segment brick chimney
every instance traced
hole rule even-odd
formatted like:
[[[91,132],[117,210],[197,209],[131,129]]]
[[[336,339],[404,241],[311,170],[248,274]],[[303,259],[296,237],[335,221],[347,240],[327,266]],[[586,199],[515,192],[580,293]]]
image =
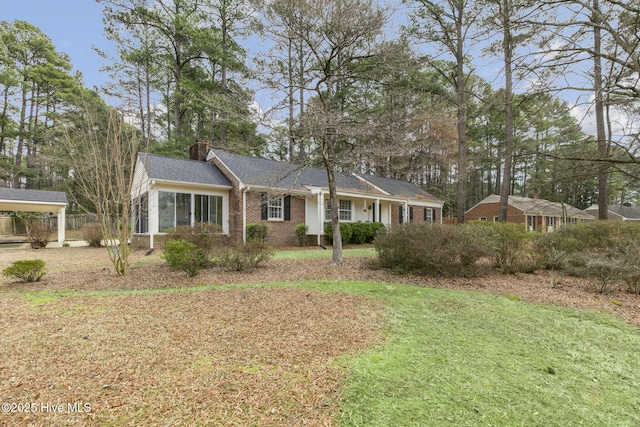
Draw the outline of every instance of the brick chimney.
[[[194,144],[189,147],[189,159],[194,160],[201,161],[205,161],[209,151],[209,145],[206,141],[197,140]]]

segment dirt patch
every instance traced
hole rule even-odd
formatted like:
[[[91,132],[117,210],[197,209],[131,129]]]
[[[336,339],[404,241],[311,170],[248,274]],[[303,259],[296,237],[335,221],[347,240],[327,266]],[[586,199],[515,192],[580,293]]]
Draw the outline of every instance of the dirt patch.
[[[63,248],[61,249],[0,251],[0,270],[16,260],[39,258],[46,261],[48,272],[39,283],[27,284],[0,278],[0,292],[11,290],[75,290],[79,291],[129,289],[167,288],[193,286],[201,284],[216,285],[278,282],[278,281],[325,280],[333,281],[354,280],[402,283],[426,287],[447,288],[507,295],[530,302],[552,304],[597,310],[612,314],[636,325],[640,325],[640,296],[629,294],[620,289],[608,294],[594,294],[586,280],[573,277],[560,277],[552,282],[548,272],[543,271],[533,274],[506,275],[491,273],[478,277],[466,279],[446,279],[394,274],[386,271],[369,269],[367,258],[346,258],[343,266],[331,266],[331,259],[291,260],[272,260],[262,267],[251,272],[227,272],[217,269],[205,271],[193,278],[188,278],[184,273],[171,271],[164,263],[158,250],[148,257],[142,252],[135,252],[130,259],[131,270],[127,277],[117,277],[103,249],[81,248]]]
[[[0,396],[3,402],[17,403],[38,402],[37,414],[2,414],[2,421],[14,425],[91,425],[109,423],[116,425],[329,425],[337,410],[336,404],[343,372],[338,362],[340,356],[358,351],[379,338],[379,325],[384,323],[382,305],[356,296],[324,293],[288,288],[273,289],[237,289],[107,297],[69,297],[48,301],[27,302],[23,299],[2,298],[0,319],[3,335],[0,351]],[[86,405],[91,405],[88,413],[72,413],[67,404]],[[63,405],[62,413],[47,412],[41,404]]]

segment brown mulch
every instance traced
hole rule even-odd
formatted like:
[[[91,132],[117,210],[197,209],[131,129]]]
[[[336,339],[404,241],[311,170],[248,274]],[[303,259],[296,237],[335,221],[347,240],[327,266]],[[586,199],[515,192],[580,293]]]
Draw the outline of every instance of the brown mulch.
[[[15,281],[3,284],[0,277],[0,292],[7,290],[72,290],[76,291],[165,288],[192,286],[203,284],[212,285],[244,284],[312,280],[342,281],[349,280],[401,283],[425,287],[444,288],[508,295],[528,302],[550,304],[597,310],[617,316],[632,324],[640,325],[640,296],[630,294],[619,288],[608,294],[597,294],[587,280],[573,277],[561,276],[552,280],[549,272],[541,271],[534,274],[505,275],[495,272],[486,272],[478,277],[466,278],[433,278],[408,275],[398,275],[388,271],[370,269],[366,258],[346,258],[343,266],[332,266],[330,259],[294,260],[273,260],[252,272],[226,272],[219,269],[207,270],[190,279],[184,273],[172,271],[166,266],[157,251],[148,257],[142,252],[135,252],[130,259],[131,271],[126,277],[117,277],[103,249],[77,248],[67,248],[54,250],[43,250],[0,251],[0,271],[17,259],[41,258],[50,266],[49,271],[40,282],[33,284],[22,283]]]
[[[0,413],[0,425],[203,425],[318,426],[333,425],[343,374],[339,357],[361,351],[381,339],[386,308],[378,301],[347,294],[317,292],[294,288],[248,288],[229,286],[199,292],[131,293],[106,297],[85,295],[48,298],[44,293],[25,299],[26,291],[89,291],[181,288],[202,285],[227,285],[309,280],[342,281],[350,280],[386,282],[507,295],[530,302],[561,305],[607,312],[640,326],[640,297],[619,290],[607,295],[593,293],[585,280],[563,277],[552,283],[547,272],[509,276],[492,273],[470,279],[439,279],[400,275],[368,268],[368,259],[347,258],[342,266],[332,266],[329,259],[272,261],[251,272],[206,271],[192,278],[168,269],[157,252],[147,257],[141,252],[132,254],[130,275],[117,277],[103,249],[68,248],[53,250],[0,251],[0,271],[17,259],[41,258],[47,263],[48,271],[41,282],[29,284],[0,278],[0,402],[38,403],[37,413]],[[90,413],[70,413],[66,403],[90,404]],[[64,413],[44,412],[42,404],[64,405]]]

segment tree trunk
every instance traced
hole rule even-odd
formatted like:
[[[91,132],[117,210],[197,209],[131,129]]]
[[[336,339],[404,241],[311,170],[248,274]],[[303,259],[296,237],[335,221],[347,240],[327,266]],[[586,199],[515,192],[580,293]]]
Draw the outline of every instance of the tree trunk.
[[[508,198],[510,194],[511,184],[511,176],[513,159],[514,143],[513,118],[513,96],[512,92],[513,88],[512,78],[513,71],[512,66],[513,44],[513,40],[511,32],[508,5],[506,4],[504,14],[504,38],[503,43],[505,71],[505,139],[504,164],[502,182],[500,196],[500,206],[499,221],[506,222],[507,216]]]
[[[596,134],[598,149],[598,155],[601,161],[607,158],[607,140],[605,132],[604,113],[602,70],[601,47],[601,31],[600,27],[601,19],[599,5],[599,0],[593,0],[593,14],[592,18],[594,31],[594,78],[595,98]],[[603,220],[608,220],[608,168],[605,162],[601,162],[598,175],[598,219]]]
[[[458,144],[458,157],[457,162],[458,170],[457,193],[457,222],[460,224],[464,223],[465,208],[467,188],[467,152],[466,129],[466,88],[464,70],[464,62],[462,17],[464,12],[463,7],[463,2],[458,2],[457,12],[459,17],[456,21],[456,31],[457,43],[456,60],[457,64],[456,79],[457,103],[457,122]]]
[[[343,261],[342,250],[342,241],[340,229],[339,214],[339,204],[337,196],[337,192],[335,178],[335,171],[333,166],[329,165],[327,168],[327,172],[329,191],[330,202],[333,244],[332,265],[342,265]]]

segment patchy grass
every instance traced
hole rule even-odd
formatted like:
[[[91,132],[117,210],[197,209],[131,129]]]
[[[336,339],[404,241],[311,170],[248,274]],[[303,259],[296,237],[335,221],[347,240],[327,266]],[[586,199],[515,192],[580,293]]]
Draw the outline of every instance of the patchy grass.
[[[556,426],[640,426],[640,372],[637,368],[637,359],[640,352],[640,330],[611,317],[594,312],[522,303],[512,298],[455,291],[416,288],[398,285],[332,284],[331,289],[341,289],[360,294],[382,297],[395,308],[389,323],[389,341],[364,355],[349,358],[349,374],[341,403],[340,426],[526,426],[533,425]],[[326,288],[326,285],[311,285],[312,289]]]
[[[297,260],[323,258],[331,258],[333,253],[333,252],[330,246],[325,250],[318,248],[305,248],[286,250],[276,251],[274,254],[274,259],[279,260]],[[343,249],[343,258],[367,257],[371,257],[375,256],[375,249],[372,247],[358,247],[354,248],[347,248]]]
[[[219,425],[468,426],[579,425],[640,426],[640,374],[636,362],[640,349],[640,329],[598,312],[527,303],[536,279],[546,283],[546,277],[526,276],[504,278],[517,287],[497,287],[505,296],[460,291],[393,284],[397,277],[358,268],[365,260],[353,259],[340,268],[330,269],[328,259],[306,261],[296,253],[332,253],[318,250],[285,251],[281,260],[247,275],[229,275],[214,271],[192,279],[168,271],[157,254],[147,257],[137,252],[132,261],[143,263],[128,278],[115,277],[102,250],[68,248],[53,250],[19,252],[19,260],[32,253],[60,269],[37,285],[3,284],[0,294],[0,396],[3,402],[90,403],[91,413],[0,414],[0,425]],[[564,294],[592,303],[598,296],[568,286],[559,289],[536,284],[537,293],[554,292],[547,301],[559,301]],[[603,300],[615,312],[638,307],[638,300],[616,298]],[[462,289],[490,289],[496,277],[458,282]],[[323,281],[300,281],[312,277],[331,277]],[[0,265],[11,263],[3,255]]]

